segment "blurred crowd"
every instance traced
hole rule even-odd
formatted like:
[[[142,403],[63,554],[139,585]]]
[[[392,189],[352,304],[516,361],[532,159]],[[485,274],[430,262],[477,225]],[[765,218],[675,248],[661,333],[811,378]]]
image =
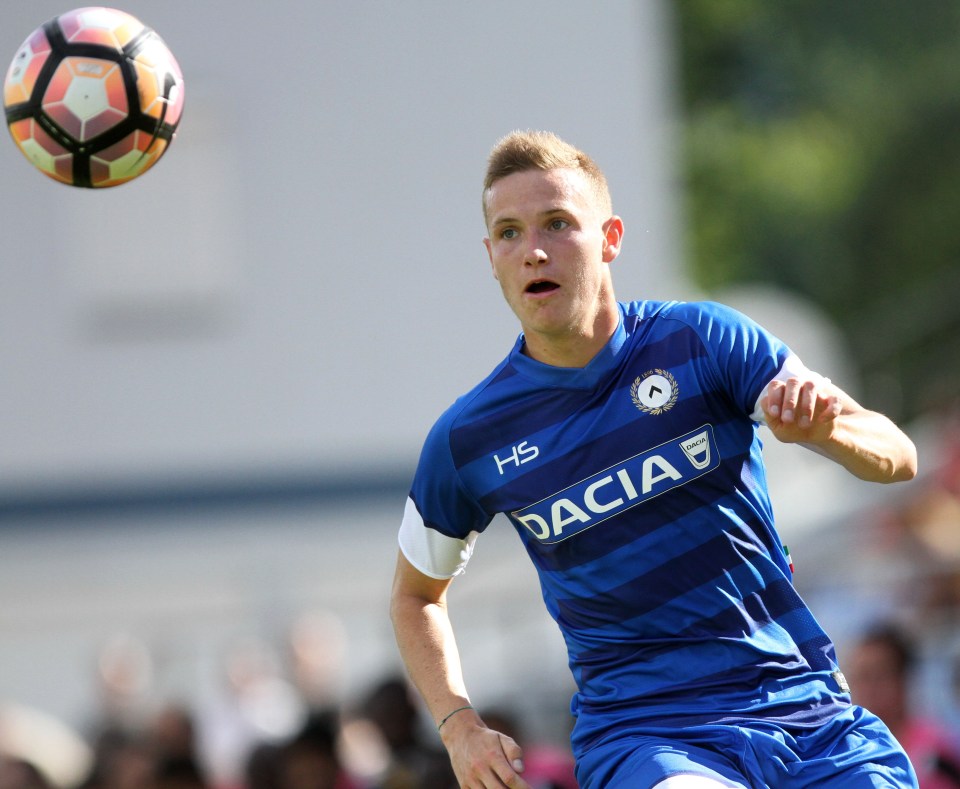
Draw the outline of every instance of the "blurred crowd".
[[[104,704],[80,742],[72,741],[66,728],[34,712],[6,707],[0,715],[0,789],[455,789],[456,783],[441,744],[417,697],[402,675],[387,675],[370,685],[353,704],[332,703],[323,684],[285,684],[263,648],[248,644],[234,651],[226,668],[229,693],[218,704],[202,708],[168,701],[157,706],[142,704],[142,674],[147,668],[142,644],[125,637],[106,646],[99,662]],[[883,718],[909,753],[919,775],[921,789],[960,789],[960,731],[955,721],[927,714],[914,690],[922,656],[908,626],[886,619],[863,631],[844,659],[853,698]],[[568,747],[530,740],[523,731],[521,709],[481,709],[488,724],[510,734],[525,747],[526,777],[534,789],[577,789]],[[960,698],[960,661],[956,662],[946,695]],[[301,683],[319,668],[300,655]]]
[[[257,638],[233,644],[224,654],[219,692],[200,699],[157,698],[152,651],[140,640],[123,635],[103,645],[96,664],[97,705],[83,731],[76,731],[38,711],[0,702],[0,789],[454,789],[456,783],[433,723],[401,673],[384,675],[345,701],[341,671],[349,656],[335,616],[322,612],[303,616],[283,635],[281,647]],[[891,507],[888,503],[860,517],[868,527],[848,526],[860,534],[842,553],[853,553],[876,574],[872,587],[883,601],[882,615],[851,633],[834,634],[854,700],[881,716],[907,750],[918,773],[921,789],[960,789],[960,419],[941,428],[941,455],[928,460],[929,472]],[[530,717],[517,696],[517,707],[479,710],[489,724],[512,735],[525,748],[526,778],[534,789],[576,789],[568,743],[528,737]],[[843,577],[844,557],[827,574]],[[569,730],[570,720],[556,727]]]
[[[338,668],[344,657],[335,617],[324,613],[302,617],[279,647],[258,638],[231,644],[222,665],[222,689],[206,698],[184,701],[156,698],[152,654],[143,641],[126,635],[113,638],[99,650],[95,679],[99,694],[98,709],[83,731],[75,731],[35,710],[0,704],[0,789],[454,789],[457,785],[445,751],[421,702],[402,674],[385,674],[345,702],[338,684]],[[481,709],[490,723],[511,734],[525,746],[526,775],[534,789],[576,789],[569,746],[532,741],[524,734],[523,709]]]
[[[872,587],[883,602],[885,614],[861,628],[839,655],[850,686],[853,700],[881,717],[908,753],[917,772],[921,789],[960,789],[960,417],[956,414],[937,424],[935,450],[922,458],[921,476],[894,505],[885,505],[863,514],[858,541],[852,547],[858,561],[864,560],[874,576]]]

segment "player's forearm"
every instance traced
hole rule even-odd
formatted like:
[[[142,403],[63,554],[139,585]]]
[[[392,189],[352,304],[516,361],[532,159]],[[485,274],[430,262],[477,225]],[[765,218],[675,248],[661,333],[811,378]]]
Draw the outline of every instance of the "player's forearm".
[[[415,596],[399,594],[394,596],[391,605],[391,615],[400,653],[411,679],[421,694],[435,722],[439,721],[454,709],[470,704],[463,679],[459,653],[446,607],[443,602],[429,602]]]
[[[836,421],[829,439],[815,444],[806,445],[838,463],[859,478],[868,481],[885,483],[910,480],[917,474],[917,452],[914,444],[895,424],[882,414],[864,409],[842,414]]]

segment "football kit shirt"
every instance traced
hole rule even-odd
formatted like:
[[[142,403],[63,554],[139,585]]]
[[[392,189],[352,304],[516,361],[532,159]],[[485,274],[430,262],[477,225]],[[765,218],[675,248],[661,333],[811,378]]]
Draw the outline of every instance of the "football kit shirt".
[[[571,706],[577,718],[572,744],[578,753],[610,737],[703,724],[763,719],[803,729],[817,727],[851,705],[831,642],[793,587],[791,565],[775,528],[761,454],[759,400],[768,382],[804,368],[784,343],[741,314],[719,304],[645,301],[620,305],[619,327],[599,354],[584,368],[559,368],[540,363],[523,354],[523,337],[489,376],[441,415],[426,439],[400,529],[400,550],[418,570],[435,578],[449,578],[463,571],[477,537],[500,512],[512,522],[537,570],[546,607],[563,633],[577,690]]]

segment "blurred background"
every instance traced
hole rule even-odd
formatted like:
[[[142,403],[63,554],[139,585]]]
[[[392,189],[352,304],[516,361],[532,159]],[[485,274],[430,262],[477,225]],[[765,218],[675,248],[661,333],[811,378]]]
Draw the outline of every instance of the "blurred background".
[[[164,37],[186,75],[186,106],[176,141],[159,164],[136,182],[105,191],[74,190],[39,175],[9,141],[0,152],[0,787],[384,787],[449,785],[429,722],[405,688],[386,610],[399,521],[421,442],[437,414],[505,356],[517,332],[483,252],[480,188],[486,155],[499,137],[515,128],[548,128],[591,153],[606,172],[627,235],[615,275],[620,298],[716,298],[749,313],[862,402],[897,419],[921,448],[921,478],[893,489],[859,483],[809,452],[768,446],[774,509],[797,566],[796,585],[837,643],[842,663],[858,664],[862,637],[878,622],[895,625],[911,646],[907,705],[949,742],[960,729],[960,211],[960,7],[928,0],[761,2],[757,0],[511,0],[323,3],[127,0],[122,6]],[[541,605],[536,578],[507,522],[497,522],[482,536],[466,577],[453,586],[452,608],[473,700],[563,765],[572,689],[560,638]],[[30,31],[70,6],[34,0],[5,9],[0,50],[11,58]],[[540,785],[563,786],[563,767]],[[953,764],[946,745],[930,759]]]

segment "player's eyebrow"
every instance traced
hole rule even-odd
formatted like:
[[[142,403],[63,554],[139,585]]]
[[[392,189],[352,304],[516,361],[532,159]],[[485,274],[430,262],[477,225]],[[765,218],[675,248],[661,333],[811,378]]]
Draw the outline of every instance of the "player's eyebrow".
[[[495,219],[490,223],[492,228],[501,226],[503,225],[516,224],[519,220],[509,216],[504,217],[499,217]]]
[[[568,211],[564,206],[555,206],[540,212],[536,216],[540,219],[546,219],[558,215],[566,215]],[[491,229],[503,225],[517,224],[522,221],[511,216],[496,217],[491,223]]]

